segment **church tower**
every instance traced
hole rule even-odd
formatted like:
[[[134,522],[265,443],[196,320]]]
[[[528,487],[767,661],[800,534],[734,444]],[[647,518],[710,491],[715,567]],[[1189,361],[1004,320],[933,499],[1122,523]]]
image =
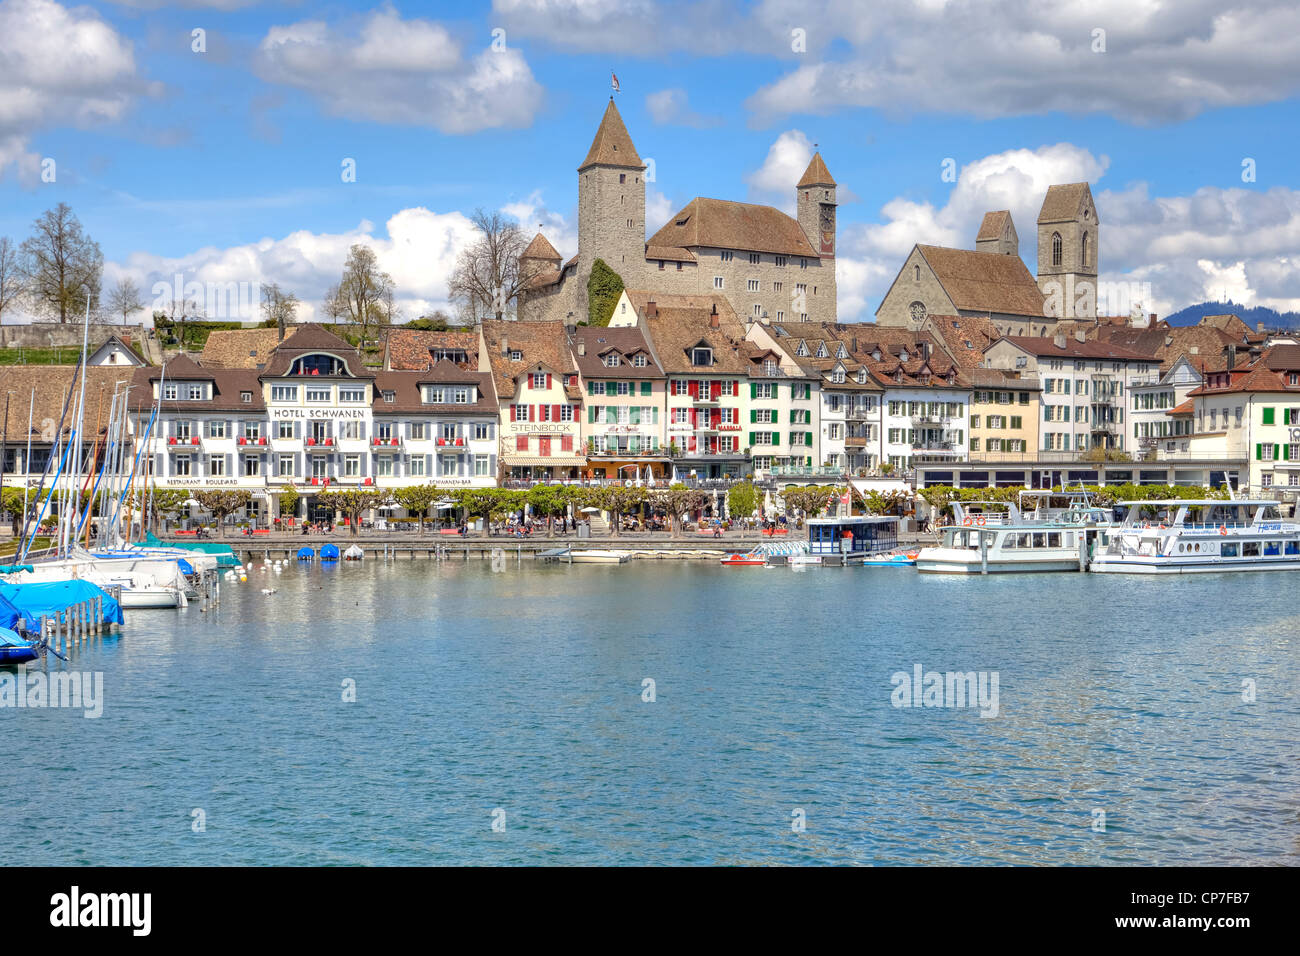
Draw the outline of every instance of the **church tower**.
[[[642,288],[645,272],[645,167],[611,97],[587,155],[579,167],[578,235],[578,258],[576,280],[577,319],[586,320],[586,285],[593,263],[599,258],[622,277],[626,288]]]
[[[1007,255],[1019,255],[1019,241],[1009,210],[986,212],[976,238],[976,251]]]
[[[818,151],[813,157],[796,187],[797,220],[813,249],[820,258],[819,268],[825,273],[818,277],[818,283],[824,286],[831,303],[837,303],[836,264],[836,183]],[[811,310],[794,307],[791,314],[805,313]]]
[[[1096,320],[1099,237],[1099,221],[1088,183],[1049,186],[1038,219],[1038,285],[1047,298],[1047,311],[1058,318]]]

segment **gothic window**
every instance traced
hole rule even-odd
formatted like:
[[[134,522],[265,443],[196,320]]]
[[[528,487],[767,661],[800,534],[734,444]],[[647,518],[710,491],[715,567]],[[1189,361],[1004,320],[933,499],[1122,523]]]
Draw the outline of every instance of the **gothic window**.
[[[920,281],[920,271],[919,264],[914,265],[914,281]]]
[[[1090,265],[1090,239],[1089,234],[1085,232],[1082,239],[1082,265],[1086,267],[1086,266]]]
[[[1062,240],[1059,233],[1053,233],[1051,241],[1052,266],[1060,266],[1062,263]]]
[[[919,301],[914,301],[909,306],[909,314],[912,320],[918,322],[923,321],[926,316],[926,309],[923,303]]]

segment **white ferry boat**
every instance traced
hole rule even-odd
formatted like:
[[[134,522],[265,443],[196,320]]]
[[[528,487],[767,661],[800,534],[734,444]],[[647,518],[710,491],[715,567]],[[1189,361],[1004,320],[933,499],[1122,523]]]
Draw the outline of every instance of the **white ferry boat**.
[[[1149,574],[1300,569],[1300,525],[1278,519],[1275,500],[1171,499],[1167,500],[1120,502],[1120,507],[1129,509],[1123,523],[1109,532],[1105,546],[1097,549],[1090,563],[1090,570],[1101,573],[1144,573]]]
[[[916,568],[920,572],[981,574],[1011,572],[1080,571],[1086,567],[1088,530],[1081,526],[1038,522],[1034,523],[979,524],[959,524],[943,528],[940,546],[922,548],[916,558]]]

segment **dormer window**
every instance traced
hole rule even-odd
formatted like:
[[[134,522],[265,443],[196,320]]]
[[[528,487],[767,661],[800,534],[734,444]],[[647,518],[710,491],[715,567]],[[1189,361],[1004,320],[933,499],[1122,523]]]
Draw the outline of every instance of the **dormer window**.
[[[510,360],[513,361],[522,361],[523,359],[522,350],[512,349],[509,354]]]
[[[832,382],[836,384],[843,384],[845,381],[845,373],[843,369],[838,367],[832,371]]]
[[[816,358],[826,358],[828,353],[825,347],[824,343],[819,343],[816,353]]]
[[[878,362],[882,360],[882,355],[881,351],[877,347],[871,354],[874,361]]]
[[[808,350],[805,344],[801,341],[796,349],[796,355],[803,357],[809,356]]]
[[[841,342],[837,347],[836,357],[839,359],[845,359],[848,357],[847,350]]]
[[[643,368],[648,365],[647,357],[643,354],[638,354],[633,357],[632,364],[636,367]]]
[[[163,399],[168,400],[176,400],[178,397],[178,386],[172,382],[163,386]]]
[[[902,362],[906,362],[909,361],[909,354],[904,347],[900,352],[899,357]]]
[[[339,375],[346,374],[345,364],[335,356],[324,354],[313,354],[300,357],[293,362],[289,374],[294,375]]]
[[[692,349],[692,366],[712,367],[713,362],[712,349],[704,347],[696,347]]]
[[[620,364],[619,356],[616,354],[611,354],[605,357],[604,362],[605,367],[612,368],[617,368]]]
[[[387,390],[382,392],[383,402],[391,404],[395,402],[395,391]]]
[[[240,396],[242,403],[252,403],[252,391],[241,391]]]

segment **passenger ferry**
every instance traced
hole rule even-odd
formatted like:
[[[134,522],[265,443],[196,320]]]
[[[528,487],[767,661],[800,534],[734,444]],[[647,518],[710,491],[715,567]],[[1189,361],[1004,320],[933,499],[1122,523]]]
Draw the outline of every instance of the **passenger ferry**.
[[[1119,507],[1129,509],[1121,526],[1110,529],[1109,540],[1092,558],[1090,570],[1101,573],[1188,573],[1201,572],[1287,570],[1300,568],[1300,525],[1279,520],[1272,500],[1171,499],[1167,500],[1120,502]]]
[[[1030,523],[979,524],[978,519],[974,525],[958,524],[943,528],[940,546],[922,548],[916,558],[916,567],[919,572],[980,574],[1014,572],[1083,571],[1087,561],[1088,531],[1084,526],[1038,522]]]

